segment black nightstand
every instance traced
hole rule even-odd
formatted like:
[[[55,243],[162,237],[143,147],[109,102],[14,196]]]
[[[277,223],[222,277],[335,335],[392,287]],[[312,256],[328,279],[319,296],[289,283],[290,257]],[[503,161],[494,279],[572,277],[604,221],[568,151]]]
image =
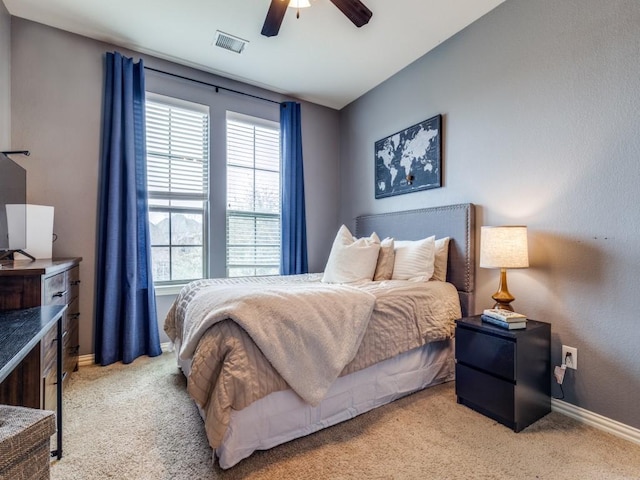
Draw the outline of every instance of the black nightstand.
[[[456,389],[457,401],[509,427],[518,432],[550,412],[550,382],[551,378],[550,365],[550,324],[528,319],[526,329],[508,330],[483,322],[479,315],[457,320],[455,338],[456,364]]]

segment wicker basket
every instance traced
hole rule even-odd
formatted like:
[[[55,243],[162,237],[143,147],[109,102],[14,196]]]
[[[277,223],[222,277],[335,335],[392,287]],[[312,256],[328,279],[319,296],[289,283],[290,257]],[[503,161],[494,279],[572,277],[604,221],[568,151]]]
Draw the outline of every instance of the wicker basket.
[[[54,412],[20,407],[0,405],[0,480],[40,480],[49,479],[50,453],[50,438],[56,431]]]

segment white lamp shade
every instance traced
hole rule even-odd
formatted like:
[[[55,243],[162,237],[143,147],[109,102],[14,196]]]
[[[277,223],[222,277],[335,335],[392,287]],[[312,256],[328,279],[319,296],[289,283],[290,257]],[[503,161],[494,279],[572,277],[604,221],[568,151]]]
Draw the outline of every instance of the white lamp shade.
[[[24,250],[36,259],[48,258],[52,258],[52,250],[54,215],[54,207],[28,204],[7,204],[6,208],[8,223],[9,248],[15,250],[19,249]],[[16,254],[16,259],[23,258],[20,254]]]
[[[309,0],[291,0],[288,6],[291,8],[304,8],[309,7],[311,6]]]
[[[487,268],[526,268],[529,266],[528,255],[527,226],[499,226],[501,227],[481,226],[481,234],[480,267]]]

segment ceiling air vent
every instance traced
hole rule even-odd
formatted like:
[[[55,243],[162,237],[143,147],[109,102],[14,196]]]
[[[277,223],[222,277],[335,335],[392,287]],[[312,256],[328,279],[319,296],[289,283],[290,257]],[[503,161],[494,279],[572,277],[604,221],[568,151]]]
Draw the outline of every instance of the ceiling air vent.
[[[242,53],[245,47],[249,43],[248,41],[220,31],[216,31],[214,42],[215,45],[224,49],[238,53]]]

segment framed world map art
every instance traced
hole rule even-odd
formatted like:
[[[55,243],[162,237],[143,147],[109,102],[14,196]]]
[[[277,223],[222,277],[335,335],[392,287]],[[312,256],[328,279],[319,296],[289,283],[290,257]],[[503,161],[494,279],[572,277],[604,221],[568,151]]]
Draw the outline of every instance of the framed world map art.
[[[429,119],[375,142],[375,199],[424,190],[441,187],[441,115],[437,115]]]

